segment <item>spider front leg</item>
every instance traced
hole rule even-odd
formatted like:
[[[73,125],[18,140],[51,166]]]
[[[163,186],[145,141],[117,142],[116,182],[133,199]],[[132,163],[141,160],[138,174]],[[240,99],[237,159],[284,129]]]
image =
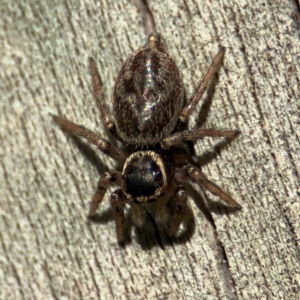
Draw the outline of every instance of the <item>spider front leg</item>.
[[[184,170],[190,178],[195,180],[198,184],[212,193],[218,196],[223,200],[233,207],[237,208],[241,208],[241,206],[220,188],[215,184],[207,179],[207,178],[202,172],[199,168],[192,166],[187,166],[180,170]],[[185,176],[184,175],[180,174],[181,178]]]
[[[109,184],[116,181],[120,182],[122,176],[121,172],[107,172],[101,175],[97,188],[95,195],[93,197],[91,204],[89,213],[89,217],[93,217],[99,205],[99,204],[102,200],[107,188],[108,184]]]
[[[103,123],[115,137],[119,140],[121,140],[116,130],[116,127],[110,116],[109,109],[107,103],[106,103],[104,94],[102,90],[102,86],[101,81],[97,67],[94,59],[90,57],[89,60],[89,66],[92,77],[92,82],[94,94],[94,96],[96,103],[97,107],[99,110],[101,119]]]
[[[240,132],[236,130],[229,130],[207,129],[203,129],[199,128],[197,129],[191,130],[187,130],[175,133],[162,140],[161,145],[162,149],[168,149],[172,146],[177,145],[185,141],[192,140],[197,140],[201,138],[210,136],[211,137],[222,137],[231,138],[231,139],[238,135]]]
[[[116,231],[117,235],[117,239],[119,244],[123,244],[124,240],[123,234],[124,230],[124,208],[125,204],[123,200],[123,196],[122,189],[117,189],[116,191],[112,193],[111,198],[111,205],[115,214]]]
[[[168,233],[169,236],[173,236],[177,231],[182,221],[184,212],[187,204],[187,193],[185,189],[182,185],[179,185],[176,191],[175,206],[175,210],[174,215],[173,215],[169,226]]]

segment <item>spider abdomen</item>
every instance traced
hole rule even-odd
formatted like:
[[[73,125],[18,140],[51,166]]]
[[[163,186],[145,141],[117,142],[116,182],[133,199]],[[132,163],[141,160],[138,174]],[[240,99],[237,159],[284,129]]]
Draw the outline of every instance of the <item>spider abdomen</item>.
[[[125,62],[116,80],[114,92],[114,101],[113,105],[117,130],[118,133],[124,142],[131,144],[143,145],[156,144],[169,135],[174,129],[183,105],[183,83],[178,69],[174,61],[160,44],[157,34],[153,36],[145,46],[141,48]]]

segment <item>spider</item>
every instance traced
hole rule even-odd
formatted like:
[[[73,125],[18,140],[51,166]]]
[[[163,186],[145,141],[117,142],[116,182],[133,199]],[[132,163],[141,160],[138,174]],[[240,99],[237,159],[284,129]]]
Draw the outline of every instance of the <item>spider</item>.
[[[239,132],[235,130],[197,129],[185,130],[185,126],[192,112],[193,112],[224,55],[224,51],[222,47],[215,57],[204,78],[196,89],[188,104],[184,107],[184,91],[183,84],[179,70],[174,61],[161,44],[159,33],[151,33],[148,38],[148,42],[127,59],[117,77],[114,89],[113,100],[113,117],[109,114],[109,109],[102,91],[100,77],[94,59],[89,58],[89,66],[92,78],[94,96],[102,121],[115,138],[125,144],[130,152],[121,149],[82,126],[73,123],[58,116],[53,116],[56,123],[61,127],[86,139],[105,154],[123,164],[122,171],[105,172],[101,176],[90,206],[89,217],[94,216],[99,204],[102,200],[109,184],[114,183],[120,186],[111,195],[110,202],[115,215],[117,239],[121,245],[124,240],[123,234],[124,210],[126,204],[130,205],[133,215],[133,220],[136,226],[141,226],[145,220],[145,215],[150,213],[157,223],[166,225],[169,236],[174,236],[180,226],[187,203],[187,192],[182,184],[194,179],[200,186],[217,195],[233,207],[240,208],[237,202],[206,177],[198,167],[189,162],[186,142],[209,136],[216,137],[234,138]]]

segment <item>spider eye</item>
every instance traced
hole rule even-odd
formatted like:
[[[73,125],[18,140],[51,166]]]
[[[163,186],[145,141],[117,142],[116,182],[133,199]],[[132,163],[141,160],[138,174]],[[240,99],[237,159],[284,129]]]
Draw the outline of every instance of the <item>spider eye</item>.
[[[162,173],[160,170],[153,173],[155,180],[155,181],[159,182],[162,181],[163,178]]]

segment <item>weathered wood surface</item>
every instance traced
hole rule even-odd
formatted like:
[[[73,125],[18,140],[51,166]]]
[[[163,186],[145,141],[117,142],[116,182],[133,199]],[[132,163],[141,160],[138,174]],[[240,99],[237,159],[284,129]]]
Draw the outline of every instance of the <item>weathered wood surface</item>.
[[[296,299],[300,299],[299,232],[300,190],[299,178],[300,152],[300,95],[299,91],[300,53],[300,32],[299,9],[294,1],[174,1],[160,1],[149,1],[148,9],[140,6],[139,1],[13,1],[3,0],[0,5],[0,92],[0,287],[0,299]],[[92,95],[87,59],[90,55],[96,59],[108,101],[110,101],[114,80],[125,58],[144,42],[149,29],[145,29],[149,10],[153,18],[157,31],[162,33],[165,43],[182,71],[188,97],[204,74],[220,45],[227,47],[224,63],[200,105],[201,114],[195,113],[189,125],[239,129],[243,135],[223,148],[224,141],[208,138],[197,142],[195,149],[206,175],[231,194],[243,206],[240,212],[230,212],[219,199],[206,193],[208,210],[203,209],[199,192],[193,192],[189,200],[195,224],[195,228],[188,241],[179,240],[169,244],[161,231],[158,237],[150,226],[148,232],[131,230],[131,241],[123,250],[117,246],[113,218],[107,195],[99,210],[99,223],[93,223],[86,219],[90,201],[101,172],[115,169],[118,165],[79,139],[72,139],[61,131],[51,120],[51,113],[62,115],[95,131],[104,136],[108,134],[101,123]]]

